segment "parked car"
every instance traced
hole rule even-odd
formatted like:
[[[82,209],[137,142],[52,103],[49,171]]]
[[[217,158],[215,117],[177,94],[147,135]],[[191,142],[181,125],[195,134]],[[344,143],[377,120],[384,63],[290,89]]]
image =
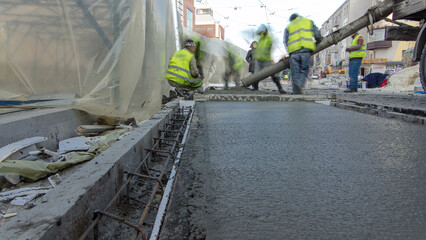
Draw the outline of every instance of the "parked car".
[[[319,75],[317,74],[312,74],[311,77],[311,79],[319,79]]]

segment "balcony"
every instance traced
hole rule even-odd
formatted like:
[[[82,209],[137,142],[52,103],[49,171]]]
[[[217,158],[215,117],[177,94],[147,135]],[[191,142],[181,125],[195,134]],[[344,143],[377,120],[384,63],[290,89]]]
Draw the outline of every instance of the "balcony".
[[[377,41],[373,42],[367,43],[367,50],[381,49],[388,48],[392,47],[392,41]]]

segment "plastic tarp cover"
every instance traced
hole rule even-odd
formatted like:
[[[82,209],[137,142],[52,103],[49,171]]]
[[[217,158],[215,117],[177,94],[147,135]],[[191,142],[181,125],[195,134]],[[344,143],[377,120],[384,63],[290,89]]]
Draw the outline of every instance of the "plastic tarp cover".
[[[134,117],[139,121],[147,119],[160,110],[162,95],[168,95],[170,87],[164,77],[167,70],[168,62],[176,50],[177,42],[176,36],[183,36],[180,19],[172,19],[178,16],[172,0],[41,0],[34,1],[20,0],[8,1],[0,0],[0,100],[25,100],[32,95],[69,94],[77,95],[77,99],[44,103],[44,106],[55,107],[72,107],[96,115],[124,118]],[[223,62],[217,49],[223,47],[230,47],[229,43],[213,39],[206,39],[205,50],[207,54],[205,68],[205,83],[220,81],[222,75],[218,71],[223,68]],[[191,32],[187,35],[197,35]],[[245,53],[240,53],[244,59]]]
[[[226,41],[218,39],[204,37],[196,33],[189,31],[185,28],[182,31],[181,37],[182,42],[188,38],[192,39],[201,43],[200,49],[202,54],[202,58],[201,63],[203,71],[204,77],[203,81],[204,85],[215,84],[220,84],[224,83],[224,78],[225,72],[227,68],[227,58],[228,56],[227,51],[231,51],[244,61],[245,64],[242,72],[240,77],[243,78],[249,74],[248,69],[248,64],[245,60],[246,55],[247,51]]]

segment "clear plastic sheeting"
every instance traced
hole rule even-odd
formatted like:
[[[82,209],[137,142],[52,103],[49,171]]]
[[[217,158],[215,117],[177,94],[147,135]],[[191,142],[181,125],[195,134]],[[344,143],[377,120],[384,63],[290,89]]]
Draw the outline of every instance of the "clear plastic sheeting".
[[[183,36],[183,31],[176,13],[174,0],[36,0],[32,1],[22,0],[0,0],[0,85],[0,100],[25,100],[34,95],[65,94],[74,94],[79,97],[73,100],[45,103],[44,106],[72,107],[97,115],[124,118],[134,117],[138,120],[144,120],[156,113],[161,107],[161,95],[168,95],[170,87],[164,78],[169,60],[176,50],[177,42],[176,36]],[[223,76],[220,70],[224,70],[224,56],[216,49],[232,47],[242,52],[240,56],[245,57],[244,51],[221,40],[205,39],[204,49],[206,54],[204,67],[205,83],[219,82]]]
[[[245,62],[247,51],[228,42],[219,39],[209,38],[204,37],[196,33],[188,31],[185,27],[181,36],[182,40],[189,38],[200,42],[201,46],[200,48],[202,57],[201,63],[203,71],[204,79],[203,78],[204,85],[215,84],[223,84],[224,80],[224,75],[227,68],[227,62],[228,55],[227,51],[230,51],[234,53],[239,57],[242,58],[245,63],[242,73],[240,77],[243,78],[249,74],[248,69],[248,63]]]

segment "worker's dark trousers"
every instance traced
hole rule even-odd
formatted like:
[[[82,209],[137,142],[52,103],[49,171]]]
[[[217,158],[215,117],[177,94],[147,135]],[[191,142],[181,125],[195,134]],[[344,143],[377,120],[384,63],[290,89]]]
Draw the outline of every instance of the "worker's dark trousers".
[[[264,68],[270,66],[272,64],[271,61],[262,61],[256,60],[255,69],[255,73],[259,72],[260,71]],[[273,81],[277,86],[278,90],[282,90],[283,89],[281,85],[280,84],[278,77],[276,75],[272,75],[269,77],[271,77]],[[254,83],[253,86],[255,90],[258,90],[258,82],[256,83]]]
[[[276,84],[279,91],[280,89],[281,91],[282,87],[280,84],[278,77],[277,78],[274,74],[273,76],[270,76],[275,84]],[[255,82],[257,83],[253,83],[252,85],[254,89],[254,90],[258,90],[258,86],[259,82]]]
[[[306,79],[308,75],[309,71],[309,64],[311,53],[312,52],[303,52],[301,53],[292,53],[290,56],[290,63],[292,79],[292,83],[293,93],[300,94],[301,94],[302,89],[305,85]]]

